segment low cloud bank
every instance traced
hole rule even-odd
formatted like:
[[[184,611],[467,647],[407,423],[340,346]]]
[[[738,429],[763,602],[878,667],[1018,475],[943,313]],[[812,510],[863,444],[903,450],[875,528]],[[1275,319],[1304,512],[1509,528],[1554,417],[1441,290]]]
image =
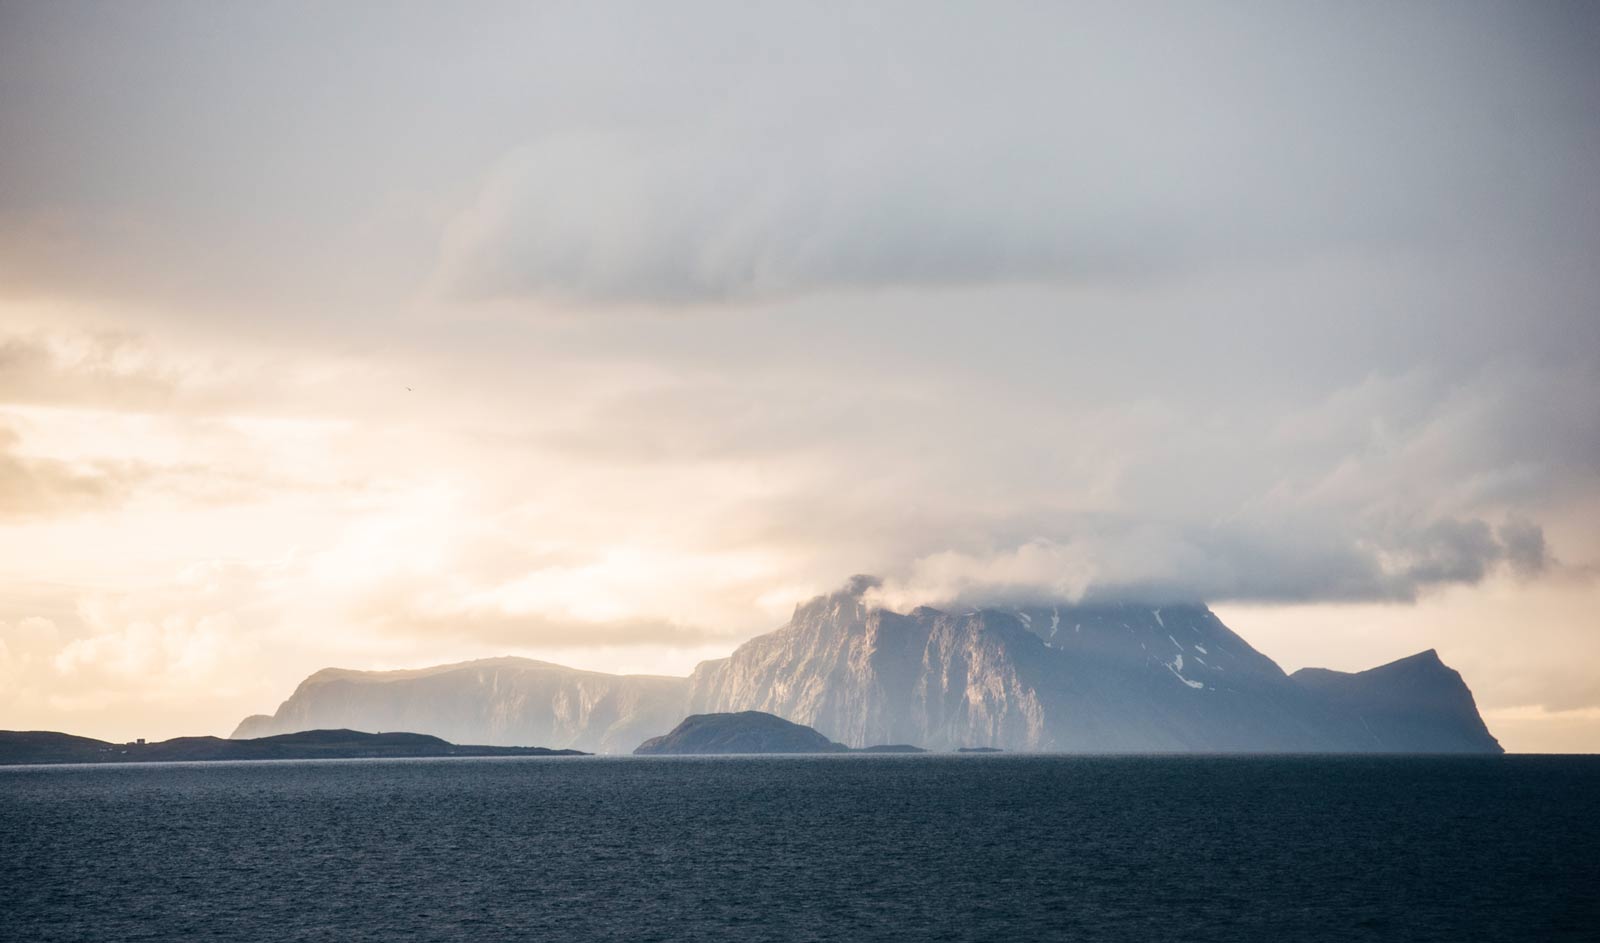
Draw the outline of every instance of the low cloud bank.
[[[867,594],[876,603],[901,612],[917,606],[985,606],[1084,601],[1305,603],[1322,602],[1414,602],[1422,592],[1454,585],[1475,585],[1503,568],[1523,578],[1535,578],[1552,566],[1540,526],[1517,520],[1497,529],[1484,520],[1442,520],[1409,532],[1395,534],[1386,542],[1353,538],[1340,542],[1312,533],[1267,533],[1225,528],[1182,528],[1101,522],[1097,532],[1076,538],[1037,538],[1015,546],[975,551],[946,550],[925,555],[892,572]]]

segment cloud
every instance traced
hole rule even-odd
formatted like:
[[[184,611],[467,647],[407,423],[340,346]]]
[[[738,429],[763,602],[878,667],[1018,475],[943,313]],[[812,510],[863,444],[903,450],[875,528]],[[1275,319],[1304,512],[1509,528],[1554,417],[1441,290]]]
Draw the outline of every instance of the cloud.
[[[25,437],[0,417],[0,521],[39,522],[123,509],[132,506],[239,506],[257,502],[267,493],[328,490],[330,485],[304,476],[219,458],[215,447],[219,439],[249,446],[261,437],[211,430],[199,433],[182,421],[172,424],[136,420],[124,426],[121,413],[89,410],[70,415],[29,411],[26,424],[35,434]],[[67,456],[40,454],[30,447],[30,438],[61,439],[60,433],[75,426],[98,428],[106,441],[77,440]],[[117,435],[143,435],[151,457],[134,457],[137,447],[112,445]],[[161,454],[163,445],[179,447],[188,455]],[[170,441],[158,442],[163,433]]]
[[[1540,573],[1527,567],[1529,546],[1543,546],[1542,529],[1527,523],[1507,523],[1497,531],[1481,520],[1444,520],[1384,534],[1330,528],[1217,526],[1185,528],[1149,521],[1101,517],[1085,520],[1056,537],[1036,537],[1018,545],[977,551],[944,550],[923,556],[895,569],[875,597],[883,604],[900,611],[919,605],[996,605],[1093,600],[1135,601],[1153,604],[1200,601],[1209,603],[1414,602],[1421,594],[1446,586],[1479,584],[1507,562],[1520,577]]]
[[[1516,231],[1553,239],[1593,234],[1593,226],[1565,202],[1584,162],[1586,139],[1554,116],[1573,105],[1520,63],[1549,54],[1530,39],[1550,26],[1532,15],[1513,32],[1488,14],[1463,19],[1439,6],[1366,11],[1362,19],[1267,5],[1252,8],[1250,25],[1173,9],[1015,7],[983,17],[919,11],[914,32],[878,21],[885,43],[837,46],[832,18],[784,17],[792,44],[817,60],[759,70],[761,97],[729,96],[691,115],[665,89],[638,91],[671,117],[590,127],[553,124],[497,159],[477,194],[449,223],[435,285],[451,298],[527,300],[557,306],[718,304],[811,292],[912,285],[930,287],[1015,281],[1126,284],[1363,246],[1388,249]],[[1507,177],[1504,162],[1531,158],[1506,125],[1533,122],[1547,145],[1528,173]],[[740,58],[724,69],[697,65],[692,56],[675,65],[700,81],[747,79],[758,70]],[[661,43],[691,54],[708,41],[668,28]],[[1005,67],[968,60],[974,49],[1005,59]],[[641,56],[665,51],[646,40]]]
[[[56,643],[58,631],[54,622],[43,617],[31,616],[12,622],[0,621],[0,664],[5,664],[7,671],[24,668],[42,651],[47,650]]]
[[[125,410],[157,411],[171,408],[179,398],[180,376],[171,365],[158,363],[150,347],[131,334],[102,331],[43,331],[23,334],[0,335],[0,403],[13,404],[98,407]]]
[[[59,644],[59,632],[54,622],[43,617],[29,616],[13,622],[0,621],[0,702],[40,697],[39,683],[48,675],[49,664]]]
[[[17,449],[20,438],[14,430],[0,426],[0,520],[49,517],[108,507],[123,499],[148,478],[147,473],[136,465],[118,462],[73,463],[46,457],[22,455]]]
[[[1512,568],[1522,577],[1533,577],[1545,573],[1554,562],[1549,553],[1542,527],[1529,522],[1518,520],[1505,522],[1496,533]]]
[[[113,627],[103,627],[94,635],[73,640],[64,646],[54,660],[55,669],[64,677],[107,675],[124,682],[146,682],[167,676],[204,677],[215,673],[222,659],[221,654],[232,642],[230,627],[225,623],[207,617],[194,621],[178,618],[169,618],[158,623],[140,620]]]
[[[1035,279],[1136,275],[1175,264],[1173,240],[1193,237],[1152,220],[1146,233],[1136,221],[1122,234],[1068,205],[1041,205],[1009,189],[979,186],[977,196],[951,201],[941,195],[973,190],[972,184],[996,174],[1015,180],[972,144],[949,154],[952,138],[934,137],[920,143],[881,131],[827,141],[795,141],[781,151],[759,137],[714,138],[685,146],[646,139],[576,136],[530,144],[502,160],[476,201],[452,222],[435,282],[450,296],[470,300],[533,297],[608,303],[694,304],[756,299],[807,291],[905,284],[929,286]]]
[[[507,613],[481,609],[447,613],[414,613],[386,611],[380,622],[385,631],[401,638],[454,639],[470,645],[520,651],[649,646],[692,647],[718,642],[733,644],[740,635],[661,619],[620,618],[587,620],[570,617],[552,617],[535,613]]]
[[[787,548],[800,581],[825,588],[853,569],[880,572],[932,599],[1017,593],[1073,598],[1086,594],[1285,603],[1409,601],[1448,587],[1478,585],[1508,565],[1520,579],[1536,579],[1550,569],[1546,520],[1570,547],[1587,546],[1575,523],[1594,516],[1571,505],[1589,492],[1600,451],[1600,428],[1589,411],[1569,409],[1594,384],[1586,369],[1487,368],[1465,374],[1424,368],[1392,376],[1367,374],[1298,402],[1211,402],[1232,378],[1196,388],[1190,403],[1147,362],[1129,364],[1122,385],[1097,389],[1109,402],[1080,406],[1072,366],[1056,364],[1061,391],[1034,399],[939,374],[950,390],[904,395],[904,376],[886,368],[884,389],[844,361],[727,385],[688,384],[615,396],[562,434],[542,441],[580,463],[607,468],[642,495],[669,486],[696,502],[706,541]],[[651,512],[646,500],[617,509],[614,527]],[[1014,351],[1013,366],[1024,375],[1037,368],[1032,351]],[[766,486],[740,492],[746,479]],[[1151,398],[1129,399],[1141,385]]]
[[[271,663],[259,641],[277,608],[270,600],[269,568],[217,563],[194,566],[162,584],[144,584],[136,594],[56,584],[29,604],[54,610],[56,618],[26,617],[0,625],[0,711],[33,724],[50,717],[49,727],[62,728],[69,717],[128,723],[151,711],[187,711],[195,705],[224,703],[259,684],[260,673]]]
[[[611,546],[603,553],[534,562],[505,580],[463,566],[473,555],[470,540],[452,556],[451,579],[388,589],[369,598],[360,610],[371,620],[398,634],[433,636],[444,634],[478,643],[534,649],[654,645],[693,647],[719,640],[730,641],[744,635],[748,600],[774,576],[774,562],[763,554],[682,546],[670,549],[647,546]]]
[[[448,297],[678,305],[882,286],[1140,280],[1345,247],[1537,242],[1550,249],[1594,237],[1595,198],[1585,186],[1593,145],[1594,17],[1563,10],[1426,3],[1361,9],[1250,3],[1224,17],[1160,4],[998,4],[988,10],[887,2],[850,9],[690,2],[668,16],[648,3],[581,6],[486,5],[471,16],[369,3],[273,10],[176,4],[84,18],[69,4],[8,9],[0,56],[0,124],[10,148],[0,178],[0,292],[19,298],[67,296],[160,302],[163,317],[315,323],[330,314],[382,324],[430,279]]]

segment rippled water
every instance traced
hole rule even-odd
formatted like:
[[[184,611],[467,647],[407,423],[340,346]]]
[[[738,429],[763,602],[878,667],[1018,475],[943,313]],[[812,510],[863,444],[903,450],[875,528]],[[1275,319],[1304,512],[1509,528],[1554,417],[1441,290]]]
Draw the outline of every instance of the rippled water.
[[[7,941],[576,940],[1335,940],[1595,939],[1600,875],[1600,757],[1288,758],[846,756],[805,758],[415,760],[0,769],[0,937]]]

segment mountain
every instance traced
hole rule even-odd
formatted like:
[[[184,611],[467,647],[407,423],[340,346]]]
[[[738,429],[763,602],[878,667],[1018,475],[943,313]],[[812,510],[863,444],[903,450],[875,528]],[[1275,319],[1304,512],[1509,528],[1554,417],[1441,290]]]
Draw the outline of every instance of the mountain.
[[[768,713],[756,711],[744,711],[735,713],[698,714],[687,717],[668,734],[649,739],[633,751],[637,755],[771,754],[847,753],[848,747],[829,740],[812,728],[794,723]]]
[[[451,740],[503,745],[535,744],[593,752],[625,753],[648,737],[669,729],[683,718],[687,682],[684,678],[609,674],[579,670],[522,658],[496,658],[408,671],[376,672],[326,669],[308,677],[274,715],[248,716],[233,733],[234,739],[328,727],[380,730],[416,730]]]
[[[939,751],[986,745],[1012,751],[1120,752],[1175,751],[1311,751],[1347,748],[1345,742],[1330,736],[1331,721],[1280,668],[1225,627],[1204,605],[1149,607],[1118,604],[975,610],[953,614],[925,607],[904,615],[864,604],[865,582],[856,582],[842,591],[801,604],[786,627],[747,642],[726,659],[701,663],[690,677],[689,711],[763,710],[804,723],[849,745],[908,741]]]
[[[744,643],[728,657],[700,663],[688,678],[605,675],[520,659],[496,659],[411,672],[323,671],[309,677],[273,717],[247,718],[235,736],[333,726],[417,730],[453,739],[493,743],[542,743],[617,754],[674,727],[684,716],[758,711],[814,728],[821,736],[853,748],[886,743],[914,743],[935,751],[987,747],[1015,752],[1502,752],[1484,726],[1464,682],[1430,652],[1354,675],[1310,669],[1289,676],[1197,602],[1154,605],[1108,602],[945,611],[924,607],[902,614],[868,604],[872,580],[858,577],[840,591],[800,604],[787,625]]]
[[[1445,665],[1433,649],[1362,672],[1347,673],[1317,668],[1303,669],[1294,673],[1291,678],[1333,714],[1347,719],[1348,734],[1368,749],[1383,752],[1501,752],[1498,742],[1490,733],[1478,713],[1473,696],[1458,672]]]
[[[370,733],[342,730],[315,730],[255,739],[221,739],[213,737],[185,737],[150,743],[139,742],[119,744],[50,731],[0,731],[0,765],[60,763],[155,762],[238,760],[430,757],[453,756],[519,756],[584,755],[579,752],[532,747],[456,745],[435,737],[411,733]]]

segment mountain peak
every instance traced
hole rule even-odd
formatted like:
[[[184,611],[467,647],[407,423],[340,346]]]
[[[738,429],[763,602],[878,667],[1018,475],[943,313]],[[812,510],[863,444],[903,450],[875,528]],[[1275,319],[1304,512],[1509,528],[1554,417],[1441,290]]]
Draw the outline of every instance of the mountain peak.
[[[835,591],[813,597],[796,605],[791,620],[791,625],[806,619],[827,618],[848,613],[852,617],[863,615],[868,610],[862,599],[868,591],[882,585],[882,579],[866,574],[857,574]]]
[[[1435,648],[1430,648],[1405,658],[1400,659],[1392,664],[1398,664],[1411,662],[1418,663],[1425,663],[1443,666],[1443,663]]]

